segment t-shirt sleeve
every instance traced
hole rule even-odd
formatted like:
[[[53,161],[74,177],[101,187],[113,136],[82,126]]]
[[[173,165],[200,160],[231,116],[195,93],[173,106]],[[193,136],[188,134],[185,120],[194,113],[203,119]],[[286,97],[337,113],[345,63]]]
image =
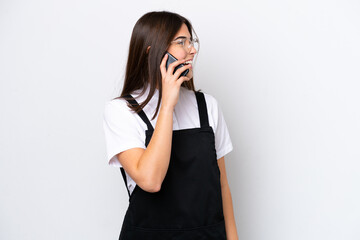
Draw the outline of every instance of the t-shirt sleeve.
[[[117,99],[119,100],[113,100],[106,103],[103,115],[103,126],[105,138],[106,150],[108,164],[117,167],[122,167],[116,156],[119,153],[132,148],[146,148],[145,144],[140,135],[139,128],[140,127],[136,118],[124,101]]]
[[[229,132],[227,126],[223,113],[217,101],[214,97],[210,95],[210,97],[213,101],[212,112],[214,123],[215,146],[216,147],[217,159],[219,159],[227,154],[233,150],[233,147]]]

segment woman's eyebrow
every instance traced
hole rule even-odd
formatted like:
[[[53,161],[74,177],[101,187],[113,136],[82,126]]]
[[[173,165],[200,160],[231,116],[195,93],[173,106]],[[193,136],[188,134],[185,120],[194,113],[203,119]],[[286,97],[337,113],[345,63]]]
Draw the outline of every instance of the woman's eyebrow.
[[[181,38],[186,39],[188,37],[184,36],[178,36],[178,37],[174,39],[174,41]]]

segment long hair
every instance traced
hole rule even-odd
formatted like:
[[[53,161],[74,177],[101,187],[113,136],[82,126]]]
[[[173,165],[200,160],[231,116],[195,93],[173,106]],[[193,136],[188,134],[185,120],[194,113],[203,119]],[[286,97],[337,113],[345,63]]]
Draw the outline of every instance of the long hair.
[[[128,99],[125,96],[131,93],[132,91],[143,88],[140,94],[141,96],[146,92],[144,86],[150,85],[149,94],[145,100],[137,106],[128,105],[128,107],[137,113],[140,112],[153,96],[157,85],[159,88],[159,97],[155,113],[151,120],[153,120],[157,114],[159,110],[162,94],[162,77],[160,69],[160,64],[172,40],[181,27],[184,22],[187,27],[193,40],[193,31],[196,36],[190,21],[176,13],[165,11],[153,11],[145,14],[137,21],[133,29],[130,42],[128,58],[126,68],[124,83],[121,94],[118,98]],[[191,80],[182,82],[182,86],[195,92],[193,77]],[[147,51],[148,46],[151,46],[148,52]]]

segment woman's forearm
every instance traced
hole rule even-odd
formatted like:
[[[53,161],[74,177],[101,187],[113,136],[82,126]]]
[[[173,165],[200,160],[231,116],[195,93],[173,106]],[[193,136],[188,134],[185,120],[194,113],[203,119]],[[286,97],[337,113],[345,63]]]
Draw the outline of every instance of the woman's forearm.
[[[227,240],[238,240],[238,238],[235,220],[233,208],[232,199],[230,189],[228,184],[223,184],[221,190],[222,192],[223,210],[225,221]]]
[[[157,122],[151,139],[144,153],[141,157],[138,164],[138,168],[143,174],[147,176],[148,181],[153,187],[157,191],[159,191],[162,183],[166,175],[168,168],[170,159],[171,151],[172,140],[173,126],[173,107],[161,106]]]

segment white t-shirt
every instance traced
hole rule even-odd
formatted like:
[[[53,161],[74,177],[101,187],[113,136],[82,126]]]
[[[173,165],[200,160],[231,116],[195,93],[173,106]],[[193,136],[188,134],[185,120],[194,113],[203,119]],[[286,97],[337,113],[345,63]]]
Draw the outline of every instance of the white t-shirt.
[[[145,130],[147,130],[147,126],[137,113],[132,112],[128,106],[126,100],[120,99],[109,100],[105,105],[103,117],[103,125],[105,136],[107,156],[108,164],[118,168],[122,167],[117,158],[117,154],[123,151],[136,147],[146,149],[145,142]],[[209,124],[213,129],[215,137],[215,145],[218,160],[233,150],[233,146],[224,117],[216,99],[211,95],[204,93],[209,120]],[[173,130],[192,128],[196,128],[200,127],[200,121],[196,97],[194,92],[182,86],[179,92],[179,98],[173,113]],[[153,121],[151,118],[155,112],[160,92],[156,89],[154,94],[149,103],[145,106],[143,110],[155,130],[155,128],[160,108],[156,116]],[[140,105],[147,97],[150,89],[148,84],[144,96],[139,96],[141,89],[135,91],[131,94]],[[133,179],[126,173],[128,188],[131,194],[136,185]]]

